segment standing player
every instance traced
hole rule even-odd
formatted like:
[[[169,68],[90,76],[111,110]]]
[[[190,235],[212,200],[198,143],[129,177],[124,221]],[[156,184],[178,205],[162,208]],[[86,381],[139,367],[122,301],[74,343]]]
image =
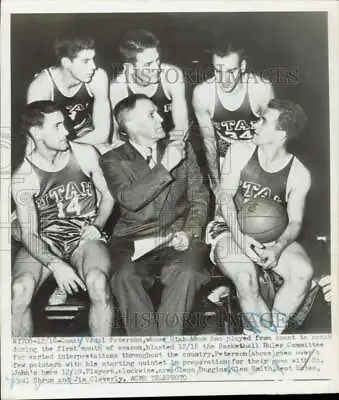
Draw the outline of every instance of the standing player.
[[[228,151],[223,167],[218,200],[221,207],[222,217],[210,224],[208,236],[212,245],[212,257],[222,272],[232,280],[236,287],[241,308],[251,325],[251,330],[265,334],[274,332],[281,333],[287,325],[288,319],[294,314],[305,297],[309,288],[313,272],[310,261],[303,248],[296,241],[302,224],[305,201],[311,182],[310,173],[300,161],[286,150],[286,143],[298,135],[305,125],[306,117],[302,109],[297,105],[289,101],[272,99],[269,103],[260,120],[254,124],[255,132],[253,142],[239,142],[232,144]],[[287,210],[289,221],[287,228],[273,244],[265,247],[251,237],[240,232],[236,214],[244,202],[254,198],[269,198],[283,205]],[[285,280],[274,298],[273,308],[269,310],[259,293],[255,264],[266,270],[272,269]],[[220,231],[220,220],[225,221],[229,229]]]
[[[100,146],[108,141],[109,137],[111,120],[108,93],[108,80],[106,72],[102,68],[97,68],[94,59],[96,54],[93,39],[87,38],[67,38],[55,40],[54,48],[57,61],[57,65],[43,70],[36,76],[29,86],[27,94],[27,103],[42,100],[49,100],[58,105],[65,115],[65,123],[67,128],[72,135],[76,142]]]
[[[99,336],[110,335],[113,315],[112,301],[108,281],[110,273],[110,258],[101,232],[113,208],[113,200],[109,193],[99,165],[97,152],[92,146],[74,143],[70,145],[66,138],[69,132],[65,129],[63,114],[55,104],[49,101],[29,103],[23,115],[23,128],[34,142],[35,148],[25,159],[13,175],[12,184],[12,193],[16,206],[17,217],[21,230],[21,240],[24,246],[19,252],[14,263],[12,290],[12,335],[17,336],[31,336],[33,331],[30,306],[32,298],[37,290],[50,274],[53,274],[59,288],[69,294],[87,288],[91,303],[89,318],[90,334]],[[101,195],[98,207],[96,191]]]
[[[196,86],[193,92],[193,106],[205,146],[211,186],[214,194],[219,181],[221,166],[225,156],[228,146],[236,140],[250,140],[253,136],[253,125],[267,105],[270,99],[274,97],[273,90],[271,84],[263,81],[260,77],[246,71],[247,64],[241,49],[228,45],[217,46],[212,50],[213,60],[214,76]]]
[[[128,33],[123,39],[120,45],[120,51],[124,67],[122,73],[117,76],[110,84],[110,98],[112,109],[113,110],[119,101],[133,94],[143,94],[150,98],[157,107],[159,113],[163,120],[162,126],[164,130],[169,136],[173,138],[184,135],[187,131],[188,127],[188,115],[185,94],[185,87],[183,74],[181,70],[176,66],[163,63],[160,60],[159,40],[151,33],[145,30],[136,30]],[[117,124],[114,123],[115,139],[118,138],[117,129]]]

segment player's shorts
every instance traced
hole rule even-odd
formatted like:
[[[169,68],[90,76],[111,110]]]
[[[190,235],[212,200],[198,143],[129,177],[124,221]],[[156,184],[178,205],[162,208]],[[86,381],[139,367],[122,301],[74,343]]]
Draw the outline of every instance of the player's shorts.
[[[70,218],[66,219],[60,219],[51,221],[49,224],[45,225],[40,234],[41,239],[46,243],[53,252],[65,261],[69,262],[71,257],[74,252],[80,245],[81,231],[83,227],[93,222],[94,218]],[[105,234],[99,239],[107,243],[107,237]]]
[[[210,256],[210,260],[211,260],[213,264],[215,264],[215,260],[214,255],[216,245],[218,241],[225,237],[229,237],[231,234],[229,227],[225,221],[221,216],[217,216],[214,220],[208,223],[206,230],[205,241],[207,245],[211,245]]]

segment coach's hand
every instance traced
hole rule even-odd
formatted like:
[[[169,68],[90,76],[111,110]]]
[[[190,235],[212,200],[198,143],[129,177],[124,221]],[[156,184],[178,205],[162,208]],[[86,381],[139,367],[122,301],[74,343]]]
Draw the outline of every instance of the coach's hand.
[[[181,231],[174,233],[173,237],[170,243],[169,242],[169,246],[173,247],[176,251],[184,251],[188,249],[189,245],[189,239],[187,235],[184,231]]]
[[[61,260],[57,261],[49,264],[48,267],[52,272],[59,288],[65,290],[69,294],[78,293],[78,286],[86,292],[86,286],[70,265]]]

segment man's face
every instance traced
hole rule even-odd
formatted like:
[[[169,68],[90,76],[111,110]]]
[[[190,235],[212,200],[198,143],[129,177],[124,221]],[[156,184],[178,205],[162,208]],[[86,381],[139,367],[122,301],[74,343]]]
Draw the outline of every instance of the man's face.
[[[154,143],[161,139],[165,137],[165,133],[163,129],[161,124],[163,120],[157,111],[157,108],[151,100],[145,99],[141,99],[136,102],[135,108],[128,113],[128,118],[129,122],[127,123],[130,127],[130,135],[131,139],[137,142],[145,142]]]
[[[146,86],[150,84],[154,84],[159,82],[160,76],[160,64],[161,64],[158,50],[155,48],[149,48],[141,52],[136,55],[136,60],[133,64],[134,73],[139,83],[143,84]]]
[[[61,111],[56,111],[49,114],[45,114],[44,119],[43,125],[40,127],[35,127],[36,131],[38,135],[38,139],[43,142],[46,147],[50,150],[59,151],[65,151],[69,148],[69,144],[67,140],[67,136],[69,133],[66,129],[64,125],[64,117]]]
[[[253,139],[253,143],[257,145],[262,145],[272,143],[278,140],[281,140],[285,135],[285,131],[277,129],[278,123],[278,119],[281,112],[275,109],[267,108],[263,113],[259,120],[254,124],[254,128],[255,134]]]
[[[216,55],[213,55],[213,64],[216,80],[222,90],[228,93],[233,91],[241,80],[242,73],[244,72],[246,65],[245,60],[241,61],[240,56],[236,53],[231,53],[224,57],[220,57]]]
[[[69,71],[78,81],[87,83],[90,82],[93,76],[96,69],[96,65],[94,59],[96,54],[94,49],[85,49],[81,50],[75,58],[71,60],[67,59],[69,61],[67,64],[67,68]]]

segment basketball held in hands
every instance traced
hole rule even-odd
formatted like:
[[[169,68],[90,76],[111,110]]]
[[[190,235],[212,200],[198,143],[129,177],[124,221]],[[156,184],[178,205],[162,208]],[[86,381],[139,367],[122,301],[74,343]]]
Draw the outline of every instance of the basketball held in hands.
[[[269,243],[278,239],[287,227],[288,223],[288,217],[286,209],[280,204],[270,199],[257,198],[249,201],[245,203],[238,213],[238,221],[242,233],[250,236],[261,243]]]

